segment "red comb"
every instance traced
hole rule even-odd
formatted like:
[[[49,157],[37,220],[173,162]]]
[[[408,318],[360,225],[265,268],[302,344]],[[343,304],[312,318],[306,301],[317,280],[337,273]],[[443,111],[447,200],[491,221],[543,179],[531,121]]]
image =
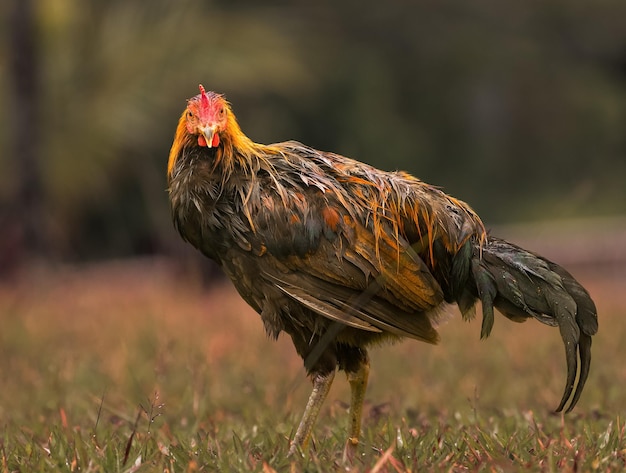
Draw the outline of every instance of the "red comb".
[[[207,95],[205,89],[202,84],[199,84],[199,89],[201,93],[201,100],[203,107],[208,107],[209,105],[209,100]]]

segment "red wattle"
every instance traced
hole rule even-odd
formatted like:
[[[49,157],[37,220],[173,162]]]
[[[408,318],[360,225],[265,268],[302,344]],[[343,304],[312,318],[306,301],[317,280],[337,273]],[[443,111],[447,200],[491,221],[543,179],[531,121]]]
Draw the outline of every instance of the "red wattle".
[[[198,135],[198,145],[202,147],[206,147],[207,145],[207,143],[204,137],[205,136],[200,135],[199,137]]]
[[[219,136],[216,132],[213,136],[212,141],[212,147],[216,147],[218,146],[220,141],[219,138]]]

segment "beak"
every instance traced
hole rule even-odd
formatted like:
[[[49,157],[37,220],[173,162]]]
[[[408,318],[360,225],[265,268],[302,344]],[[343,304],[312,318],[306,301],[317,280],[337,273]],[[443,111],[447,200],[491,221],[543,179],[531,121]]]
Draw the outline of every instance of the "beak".
[[[208,148],[212,148],[213,139],[216,131],[216,127],[215,125],[213,126],[207,126],[200,128],[200,131],[204,137],[206,141],[206,144]]]

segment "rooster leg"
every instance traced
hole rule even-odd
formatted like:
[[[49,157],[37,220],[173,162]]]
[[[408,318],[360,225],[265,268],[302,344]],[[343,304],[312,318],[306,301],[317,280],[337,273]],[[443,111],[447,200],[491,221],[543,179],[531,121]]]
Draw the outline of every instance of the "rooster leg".
[[[347,371],[347,377],[351,390],[350,419],[350,433],[344,451],[343,460],[351,462],[359,442],[361,426],[363,406],[369,373],[369,360],[366,355],[360,362],[357,371]]]
[[[326,374],[315,373],[312,377],[313,383],[313,389],[310,396],[301,421],[291,444],[288,455],[291,456],[297,452],[298,448],[305,449],[308,443],[312,429],[318,416],[320,409],[330,390],[335,374],[335,369]]]

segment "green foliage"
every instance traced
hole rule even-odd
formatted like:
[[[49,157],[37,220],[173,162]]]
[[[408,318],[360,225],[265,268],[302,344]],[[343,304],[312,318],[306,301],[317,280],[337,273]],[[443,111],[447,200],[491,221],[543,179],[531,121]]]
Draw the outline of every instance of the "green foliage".
[[[367,428],[366,437],[353,461],[344,466],[342,455],[343,444],[341,427],[333,427],[329,437],[320,440],[304,458],[288,459],[285,437],[266,427],[249,426],[253,419],[242,418],[222,426],[224,432],[190,431],[175,424],[162,423],[154,430],[148,432],[147,419],[142,419],[135,432],[126,425],[100,427],[96,432],[54,425],[39,432],[25,433],[11,427],[5,428],[4,447],[1,455],[5,471],[118,471],[127,472],[150,471],[264,471],[287,471],[293,467],[297,471],[362,471],[374,467],[378,471],[599,471],[620,470],[626,465],[626,453],[624,449],[624,426],[607,420],[578,419],[564,427],[558,418],[536,419],[530,411],[527,415],[499,413],[487,419],[473,419],[440,417],[434,426],[429,422],[408,424],[405,420],[388,420]]]

